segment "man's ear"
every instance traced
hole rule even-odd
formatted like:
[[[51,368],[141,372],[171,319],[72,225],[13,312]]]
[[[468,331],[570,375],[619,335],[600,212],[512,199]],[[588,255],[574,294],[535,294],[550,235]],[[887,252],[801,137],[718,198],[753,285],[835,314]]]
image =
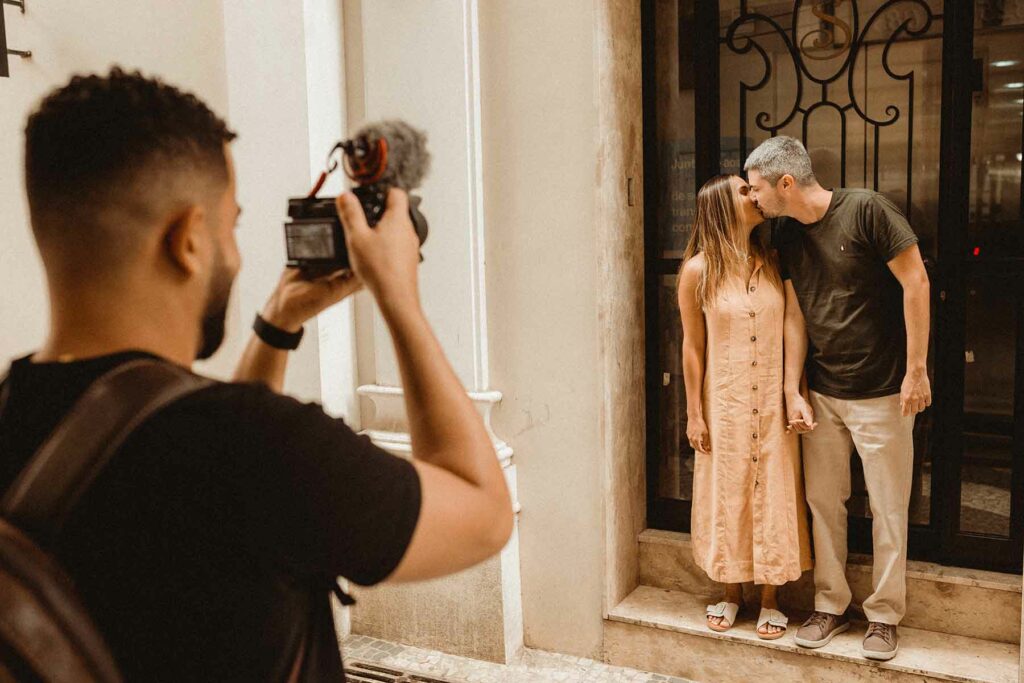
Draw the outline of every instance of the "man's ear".
[[[791,188],[796,185],[795,179],[792,175],[786,174],[782,176],[779,182],[781,189],[785,189],[787,190]]]
[[[164,231],[164,243],[167,255],[171,263],[185,274],[190,276],[200,272],[203,266],[208,237],[206,227],[206,217],[204,208],[199,205],[190,205],[172,216]]]

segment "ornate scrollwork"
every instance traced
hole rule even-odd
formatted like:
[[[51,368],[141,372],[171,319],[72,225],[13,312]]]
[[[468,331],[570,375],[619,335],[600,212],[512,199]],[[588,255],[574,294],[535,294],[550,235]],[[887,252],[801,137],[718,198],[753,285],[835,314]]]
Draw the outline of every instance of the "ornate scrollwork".
[[[900,116],[900,109],[892,103],[885,108],[888,119],[881,120],[870,117],[858,102],[854,81],[855,67],[859,55],[864,49],[866,37],[875,23],[886,11],[899,5],[911,5],[921,7],[924,11],[925,18],[921,26],[916,29],[912,27],[916,15],[911,14],[903,19],[890,34],[884,44],[881,63],[884,71],[891,79],[909,81],[910,94],[908,106],[912,107],[913,97],[913,70],[898,75],[890,66],[889,57],[891,48],[903,32],[912,37],[925,35],[933,23],[933,17],[929,5],[923,0],[890,0],[878,8],[867,21],[852,50],[848,79],[848,87],[851,106],[863,120],[875,126],[888,126],[896,122]]]
[[[763,89],[768,83],[772,75],[772,62],[763,46],[751,36],[737,36],[737,33],[744,24],[761,21],[768,24],[784,43],[789,53],[794,55],[797,51],[787,32],[774,19],[763,14],[745,12],[728,27],[725,42],[735,54],[745,54],[755,49],[763,60],[765,70],[761,79],[753,85],[741,81],[740,88],[741,114],[745,114],[746,93]],[[793,61],[795,72],[796,92],[793,106],[779,124],[769,125],[771,114],[766,111],[759,112],[755,117],[758,127],[773,134],[790,123],[800,111],[800,105],[803,95],[803,81],[799,72],[799,59]]]
[[[4,6],[9,5],[14,6],[19,8],[22,14],[25,14],[25,0],[0,0],[0,77],[9,77],[9,70],[8,57],[13,55],[26,59],[31,58],[32,54],[31,51],[11,49],[7,46],[6,35],[6,26],[4,12]]]
[[[833,13],[846,0],[833,0],[831,8],[826,7],[827,3],[823,2],[815,3],[811,13],[819,19],[819,28],[808,32],[800,39],[799,46],[803,58],[821,61],[831,60],[838,56],[852,45],[853,32],[849,24],[841,19],[838,15],[827,13],[825,9],[830,9]],[[836,35],[837,30],[843,35],[842,39],[838,39]],[[817,54],[818,51],[824,51],[824,54]]]
[[[777,37],[784,49],[781,54],[789,57],[795,76],[795,96],[793,104],[783,116],[774,116],[767,110],[756,111],[753,118],[755,125],[773,137],[801,116],[803,142],[807,142],[809,120],[819,109],[828,109],[838,113],[841,130],[841,172],[845,183],[848,118],[851,112],[874,129],[875,153],[875,185],[877,190],[879,133],[881,128],[895,124],[903,115],[902,105],[894,102],[884,105],[884,116],[872,116],[858,98],[855,82],[856,66],[869,45],[882,45],[881,67],[890,79],[907,82],[908,98],[905,105],[908,118],[908,206],[910,199],[909,176],[913,139],[914,71],[897,72],[890,63],[891,47],[901,39],[913,39],[927,35],[936,18],[927,0],[888,0],[880,5],[861,26],[859,4],[856,0],[815,0],[809,10],[818,21],[818,26],[798,36],[803,0],[794,0],[789,30],[785,29],[777,19],[747,8],[747,2],[741,2],[740,14],[728,27],[720,42],[736,55],[757,52],[764,66],[762,77],[753,83],[741,80],[739,84],[741,162],[746,158],[747,94],[766,88],[773,74],[773,58],[763,42],[765,36]],[[842,103],[830,98],[830,87],[845,76],[849,102]],[[812,71],[808,62],[818,64],[843,57],[836,69],[825,75]],[[889,35],[883,40],[869,38],[873,29],[885,28]],[[810,102],[804,102],[810,83],[820,95]],[[755,25],[762,30],[762,35],[743,34],[743,29],[752,29]],[[848,9],[848,21],[837,14],[840,8]]]

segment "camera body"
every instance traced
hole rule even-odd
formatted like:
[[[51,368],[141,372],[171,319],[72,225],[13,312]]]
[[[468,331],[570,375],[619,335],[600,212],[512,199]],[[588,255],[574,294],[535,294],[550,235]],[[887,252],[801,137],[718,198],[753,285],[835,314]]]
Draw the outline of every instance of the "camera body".
[[[284,224],[288,266],[300,268],[314,274],[324,274],[350,268],[350,263],[342,226],[338,217],[334,198],[310,197],[301,197],[288,199],[288,216],[290,220]],[[352,190],[360,202],[370,228],[377,226],[385,210],[388,187],[383,185],[358,186]],[[428,232],[427,220],[417,209],[422,199],[417,196],[409,196],[409,215],[421,244],[425,242]]]
[[[338,142],[330,152],[326,169],[308,196],[288,199],[288,221],[284,224],[288,266],[300,268],[313,277],[351,268],[343,229],[337,214],[334,198],[321,198],[316,195],[329,174],[340,166],[356,185],[352,191],[360,202],[369,226],[374,228],[383,216],[390,188],[397,187],[408,191],[419,186],[429,167],[430,156],[426,149],[426,134],[401,121],[393,120],[367,125],[352,139]],[[409,194],[409,216],[422,246],[428,233],[427,221],[418,209],[422,198]],[[342,158],[334,161],[334,155],[339,152]]]

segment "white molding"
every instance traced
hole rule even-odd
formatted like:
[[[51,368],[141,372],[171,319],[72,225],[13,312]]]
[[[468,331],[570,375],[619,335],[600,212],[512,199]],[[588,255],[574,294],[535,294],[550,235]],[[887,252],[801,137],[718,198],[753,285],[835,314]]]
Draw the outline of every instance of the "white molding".
[[[404,394],[402,387],[376,385],[364,385],[357,388],[357,394],[371,401],[374,408],[372,416],[365,420],[363,433],[369,436],[378,446],[396,454],[406,456],[411,453],[411,447],[407,417],[405,413]],[[484,420],[485,427],[491,439],[503,468],[510,467],[514,452],[511,446],[495,434],[491,422],[492,409],[503,399],[500,391],[466,392]]]
[[[482,123],[480,34],[477,0],[451,0],[433,3],[411,3],[406,0],[359,1],[362,41],[365,118],[370,119],[400,117],[427,131],[432,159],[432,171],[418,191],[431,224],[445,227],[434,231],[424,248],[425,261],[421,268],[423,306],[439,340],[465,388],[482,391],[490,386],[490,370],[487,315]],[[375,374],[361,379],[384,384],[400,384],[400,376],[381,316],[373,315]]]
[[[328,150],[345,133],[347,116],[346,99],[347,88],[345,58],[342,40],[344,29],[341,4],[334,0],[303,0],[305,63],[305,81],[307,93],[307,117],[310,185],[314,183],[323,169]],[[354,390],[357,383],[354,308],[351,298],[317,316],[320,382],[320,401],[329,414],[342,417],[351,425],[359,424],[358,399]],[[334,173],[321,191],[323,196],[337,195],[345,189],[344,174]]]
[[[486,280],[485,265],[485,235],[482,142],[482,125],[479,38],[479,24],[477,0],[464,0],[465,32],[465,80],[467,129],[466,134],[469,185],[468,190],[470,229],[472,322],[475,387],[486,387],[490,385],[487,328]]]
[[[411,456],[412,451],[410,435],[406,432],[366,429],[359,433],[370,437],[374,443],[390,453],[404,457]],[[510,446],[503,442],[494,442],[497,456],[503,468],[511,466],[513,452]]]
[[[394,455],[408,458],[412,455],[411,439],[408,429],[408,420],[405,412],[404,393],[401,387],[377,385],[363,385],[356,390],[359,395],[370,400],[373,406],[370,416],[364,415],[364,428],[361,433],[369,437],[374,444]],[[483,419],[485,427],[495,449],[496,454],[509,482],[514,511],[518,514],[521,509],[516,492],[513,458],[514,452],[511,446],[494,433],[491,422],[491,415],[494,408],[503,399],[500,391],[466,392]]]

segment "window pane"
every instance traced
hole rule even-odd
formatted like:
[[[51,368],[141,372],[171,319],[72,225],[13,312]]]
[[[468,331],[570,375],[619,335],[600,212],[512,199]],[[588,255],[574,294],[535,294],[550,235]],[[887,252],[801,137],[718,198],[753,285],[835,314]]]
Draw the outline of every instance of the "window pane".
[[[666,275],[661,278],[660,296],[661,324],[661,367],[663,371],[659,397],[662,418],[660,451],[659,488],[658,493],[660,497],[692,500],[694,455],[686,437],[686,406],[681,351],[682,331],[676,291],[676,275]]]
[[[693,22],[693,2],[679,2],[675,0],[657,0],[655,47],[656,108],[659,178],[657,217],[660,257],[670,259],[681,258],[691,231],[694,208],[694,132],[693,52],[680,54],[679,33],[680,22]]]

